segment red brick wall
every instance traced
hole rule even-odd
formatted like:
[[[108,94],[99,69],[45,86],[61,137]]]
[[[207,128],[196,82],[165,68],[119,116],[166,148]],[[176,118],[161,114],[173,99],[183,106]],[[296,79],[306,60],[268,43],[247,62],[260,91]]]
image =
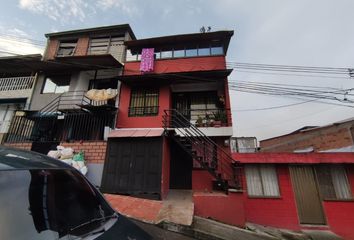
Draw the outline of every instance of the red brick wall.
[[[89,37],[82,37],[78,39],[77,48],[76,46],[75,54],[73,55],[78,56],[82,56],[87,55],[88,48],[89,44]]]
[[[193,194],[194,207],[194,211],[195,215],[206,218],[209,218],[217,220],[221,222],[237,226],[243,227],[245,223],[244,206],[242,193],[230,193],[227,195],[223,193],[209,193],[197,192]]]
[[[248,197],[246,183],[246,178],[243,182],[245,183],[244,191],[244,200],[246,217],[246,221],[258,224],[271,226],[276,227],[284,228],[288,228],[296,230],[300,229],[294,195],[292,188],[288,167],[287,165],[278,165],[277,169],[279,185],[280,189],[281,197],[279,198],[252,198]]]
[[[313,147],[315,151],[320,151],[351,146],[354,144],[353,137],[350,132],[350,128],[354,125],[354,122],[350,122],[344,124],[334,125],[324,128],[307,131],[279,137],[267,140],[260,141],[261,151],[266,152],[287,152],[292,151],[296,149],[302,149],[310,147]]]
[[[87,52],[89,44],[89,37],[86,36],[78,38],[78,42],[75,51],[74,55],[77,56],[82,56],[87,54]],[[59,44],[60,41],[56,39],[50,39],[47,48],[44,58],[46,60],[52,60],[55,58]]]
[[[302,132],[294,134],[279,137],[272,139],[260,141],[261,151],[266,152],[291,152],[297,149],[302,149],[310,147],[313,147],[315,151],[320,151],[333,149],[346,147],[350,146],[354,144],[352,136],[350,130],[354,123],[350,121],[349,123],[341,124],[315,130]]]
[[[79,142],[68,143],[64,142],[61,143],[61,146],[73,148],[75,152],[79,152],[80,150],[84,150],[85,160],[89,163],[104,163],[105,159],[107,143],[106,141],[86,141],[81,143]]]
[[[21,143],[4,143],[4,147],[5,146],[16,148],[27,150],[31,150],[32,146],[32,142],[23,142]]]
[[[48,43],[44,58],[46,60],[52,60],[54,59],[59,45],[59,41],[55,39],[51,39]]]

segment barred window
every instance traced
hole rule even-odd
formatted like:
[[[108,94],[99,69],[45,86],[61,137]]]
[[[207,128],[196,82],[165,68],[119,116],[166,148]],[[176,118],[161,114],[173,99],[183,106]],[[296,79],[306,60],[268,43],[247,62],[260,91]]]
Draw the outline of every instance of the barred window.
[[[277,176],[276,171],[274,165],[264,165],[260,164],[258,165],[246,165],[245,169],[248,195],[254,197],[279,197],[280,195]]]
[[[347,178],[346,171],[343,165],[321,165],[316,167],[316,173],[319,185],[321,196],[326,200],[343,200],[352,199],[352,195],[350,190],[350,186]]]
[[[129,111],[129,116],[133,117],[134,116],[153,116],[158,114],[159,106],[158,107],[159,97],[159,90],[157,89],[134,89],[131,91],[131,95]]]

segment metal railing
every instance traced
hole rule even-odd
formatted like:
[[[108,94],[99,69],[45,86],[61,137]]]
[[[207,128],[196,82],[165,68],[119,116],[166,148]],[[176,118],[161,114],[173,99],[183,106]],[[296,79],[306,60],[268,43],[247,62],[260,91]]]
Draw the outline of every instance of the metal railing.
[[[193,124],[181,113],[174,109],[170,110],[164,110],[163,121],[163,125],[166,131],[172,128],[180,137],[173,135],[171,136],[187,151],[191,154],[194,159],[198,161],[201,167],[208,170],[221,184],[225,184],[224,188],[232,187],[238,189],[242,189],[242,178],[240,174],[235,174],[235,167],[238,164],[233,159],[229,153],[207,136]],[[188,150],[186,144],[192,147]]]
[[[232,126],[232,121],[231,110],[229,109],[213,108],[215,109],[187,109],[180,111],[179,112],[192,124],[197,127],[213,127],[228,126]]]
[[[112,128],[114,125],[115,113],[114,109],[115,103],[115,99],[98,101],[92,100],[85,95],[85,91],[65,92],[54,99],[39,111],[34,113],[28,113],[24,116],[14,116],[10,126],[5,142],[36,141],[57,141],[80,140],[102,140],[104,133],[104,127],[108,126]],[[106,108],[99,108],[102,106],[111,106],[111,111]]]
[[[33,76],[26,76],[24,77],[14,77],[4,78],[0,78],[0,91],[4,91],[23,90],[27,90],[32,89],[35,77]]]

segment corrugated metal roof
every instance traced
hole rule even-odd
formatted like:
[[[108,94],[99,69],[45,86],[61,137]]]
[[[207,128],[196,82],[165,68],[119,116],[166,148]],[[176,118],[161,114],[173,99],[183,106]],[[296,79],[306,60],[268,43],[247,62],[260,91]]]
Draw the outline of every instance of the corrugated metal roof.
[[[130,129],[120,129],[114,130],[109,133],[108,138],[113,138],[132,137],[157,137],[162,135],[164,131],[164,129],[162,128],[137,128],[133,129],[129,128]]]

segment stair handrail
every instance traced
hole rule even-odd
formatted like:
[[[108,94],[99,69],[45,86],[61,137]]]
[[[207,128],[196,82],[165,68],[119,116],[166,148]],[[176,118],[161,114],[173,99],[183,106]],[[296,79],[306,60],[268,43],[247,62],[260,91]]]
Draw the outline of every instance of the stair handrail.
[[[221,162],[220,163],[220,170],[221,172],[225,172],[222,165],[224,165],[228,166],[229,169],[227,169],[231,171],[229,173],[230,177],[229,175],[230,179],[232,174],[233,175],[231,164],[235,162],[229,153],[228,153],[223,149],[220,146],[207,136],[199,129],[194,126],[185,116],[175,109],[170,109],[168,110],[164,110],[165,115],[168,115],[168,112],[176,113],[179,117],[183,119],[188,127],[194,131],[194,133],[197,133],[197,137],[199,135],[213,146],[217,146],[215,147],[230,160],[230,165],[225,164],[227,163]],[[167,127],[166,124],[165,127]]]

